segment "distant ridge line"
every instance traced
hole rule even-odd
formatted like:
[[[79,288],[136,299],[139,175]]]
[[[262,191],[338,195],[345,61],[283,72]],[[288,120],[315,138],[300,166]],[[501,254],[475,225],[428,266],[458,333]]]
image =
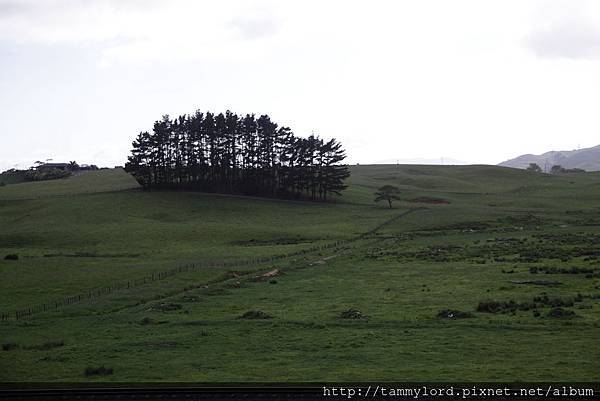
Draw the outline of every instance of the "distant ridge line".
[[[528,167],[530,163],[534,163],[540,166],[542,171],[549,172],[553,165],[559,165],[565,168],[572,169],[576,168],[588,171],[600,171],[600,145],[596,145],[598,146],[567,151],[550,151],[539,155],[531,154],[526,154],[499,163],[498,166],[524,169]]]

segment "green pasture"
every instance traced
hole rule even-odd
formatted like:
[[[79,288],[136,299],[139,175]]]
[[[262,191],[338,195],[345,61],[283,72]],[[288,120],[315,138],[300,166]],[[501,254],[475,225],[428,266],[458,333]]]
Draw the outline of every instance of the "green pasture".
[[[0,322],[0,381],[117,382],[225,382],[428,381],[600,381],[600,237],[600,173],[582,173],[554,176],[491,166],[376,166],[353,166],[348,189],[331,203],[302,202],[183,192],[143,192],[123,170],[104,170],[52,182],[10,184],[0,188],[0,313],[17,310],[191,263],[205,263],[206,267],[19,319]],[[291,253],[341,241],[339,246],[256,264],[222,267],[210,262],[243,261]],[[382,185],[398,185],[402,198],[393,208],[373,203],[373,193]],[[111,367],[112,374],[84,374],[87,368]],[[7,254],[18,254],[18,260],[3,260]],[[341,317],[352,309],[356,318]],[[469,317],[454,318],[458,311]]]

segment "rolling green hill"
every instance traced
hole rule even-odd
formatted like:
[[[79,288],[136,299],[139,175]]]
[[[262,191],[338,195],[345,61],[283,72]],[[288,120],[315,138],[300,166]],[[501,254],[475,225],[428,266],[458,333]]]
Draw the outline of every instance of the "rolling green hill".
[[[83,172],[80,174],[62,179],[34,182],[19,182],[0,187],[0,200],[13,200],[36,199],[57,196],[69,196],[90,193],[97,193],[139,188],[139,185],[132,176],[126,173],[123,169],[118,168],[116,169],[111,169]]]
[[[0,189],[0,312],[8,317],[0,323],[0,368],[0,381],[153,381],[232,382],[257,381],[465,381],[599,381],[600,351],[594,346],[600,338],[600,255],[596,249],[600,234],[600,172],[553,176],[494,166],[454,166],[372,165],[353,166],[348,190],[332,203],[315,203],[184,192],[138,192],[136,182],[121,170],[105,170],[58,181],[8,185]],[[391,208],[373,202],[373,192],[382,185],[398,185],[402,199]],[[111,375],[86,375],[84,370],[104,366],[114,369]],[[18,260],[3,260],[8,254],[18,255]]]

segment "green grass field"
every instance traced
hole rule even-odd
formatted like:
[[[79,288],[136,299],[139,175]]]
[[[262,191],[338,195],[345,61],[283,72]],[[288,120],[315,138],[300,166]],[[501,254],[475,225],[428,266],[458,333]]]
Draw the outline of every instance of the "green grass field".
[[[38,199],[59,196],[64,196],[69,197],[89,193],[96,193],[116,191],[139,188],[139,185],[131,175],[125,173],[121,168],[115,169],[90,171],[64,179],[35,182],[20,182],[0,187],[0,201],[9,200],[17,200]],[[7,179],[6,184],[11,184]]]
[[[0,188],[0,313],[11,313],[8,321],[0,322],[0,381],[73,382],[284,382],[349,381],[600,381],[600,204],[600,172],[554,176],[491,166],[353,166],[348,190],[332,203],[299,202],[197,193],[141,191],[133,179],[122,170],[104,170],[58,181],[12,184]],[[129,281],[192,263],[203,267],[15,320],[13,311]],[[400,187],[403,198],[393,208],[373,203],[373,192],[385,183]],[[262,263],[240,263],[286,253],[294,255]],[[242,318],[248,311],[262,311],[264,319]],[[296,252],[335,243],[339,245],[300,254]],[[348,309],[356,309],[355,318],[341,317]],[[3,260],[7,254],[18,254],[18,260]],[[101,367],[112,368],[112,374],[92,369]]]

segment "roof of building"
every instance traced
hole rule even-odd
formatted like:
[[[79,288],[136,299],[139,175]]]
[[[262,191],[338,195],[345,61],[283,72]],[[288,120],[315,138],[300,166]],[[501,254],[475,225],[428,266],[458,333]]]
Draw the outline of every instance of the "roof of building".
[[[45,163],[43,164],[42,164],[38,167],[48,167],[52,168],[59,167],[66,167],[70,164],[68,163]]]

